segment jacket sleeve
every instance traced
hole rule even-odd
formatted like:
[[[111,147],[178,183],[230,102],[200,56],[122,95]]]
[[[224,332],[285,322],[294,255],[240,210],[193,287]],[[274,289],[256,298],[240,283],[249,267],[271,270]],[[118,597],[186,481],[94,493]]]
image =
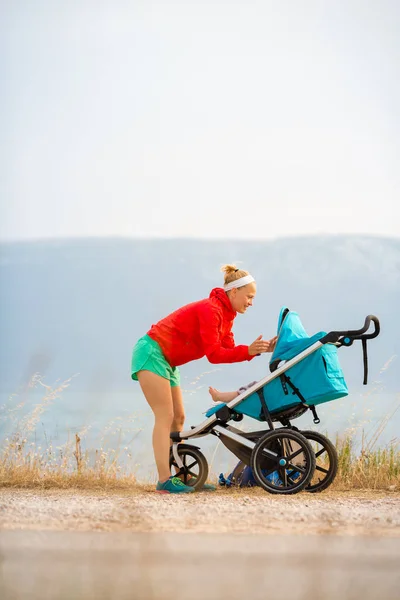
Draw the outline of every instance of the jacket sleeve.
[[[231,349],[235,347],[235,343],[234,338],[232,331],[231,331],[223,337],[221,341],[221,346],[225,348]]]
[[[224,348],[228,348],[232,349],[235,348],[235,344],[234,337],[232,331],[229,332],[229,333],[222,338],[221,345]],[[259,356],[259,354],[255,355],[249,355],[248,359],[246,360],[250,361],[252,360],[257,356]]]
[[[205,354],[210,363],[214,364],[225,363],[232,363],[245,361],[254,358],[249,354],[247,345],[241,345],[235,346],[233,335],[231,332],[221,340],[220,334],[221,316],[217,310],[211,306],[205,305],[199,313],[199,320],[200,334],[203,344]]]

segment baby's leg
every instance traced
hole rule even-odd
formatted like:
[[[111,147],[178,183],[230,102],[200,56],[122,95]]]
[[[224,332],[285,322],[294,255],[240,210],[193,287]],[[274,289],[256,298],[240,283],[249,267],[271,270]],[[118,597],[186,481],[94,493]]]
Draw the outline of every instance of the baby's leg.
[[[232,400],[238,396],[238,392],[237,391],[231,392],[221,392],[215,389],[216,388],[209,387],[209,392],[214,402],[222,402],[226,403]]]
[[[257,383],[257,381],[252,381],[252,382],[248,384],[245,386],[240,387],[238,391],[238,394],[241,394],[246,391],[251,387]]]
[[[226,403],[232,400],[254,385],[257,381],[254,381],[242,387],[238,391],[232,392],[221,392],[214,388],[209,387],[209,392],[212,397],[214,402],[222,402]]]

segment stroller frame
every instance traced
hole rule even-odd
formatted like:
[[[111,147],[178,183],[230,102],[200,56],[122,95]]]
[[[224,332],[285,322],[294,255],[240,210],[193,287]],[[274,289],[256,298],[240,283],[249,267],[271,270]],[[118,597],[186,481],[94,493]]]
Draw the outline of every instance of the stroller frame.
[[[308,443],[296,427],[292,426],[290,420],[303,414],[309,409],[313,412],[314,422],[319,423],[315,407],[306,403],[297,388],[291,386],[300,401],[294,408],[284,409],[280,412],[275,412],[271,415],[264,397],[263,388],[268,383],[282,375],[292,367],[303,360],[326,344],[333,344],[337,346],[351,346],[355,340],[361,340],[363,345],[364,361],[364,384],[367,384],[367,363],[366,340],[376,337],[380,330],[379,320],[374,315],[368,315],[365,320],[364,326],[359,330],[337,331],[330,332],[281,366],[275,361],[270,364],[271,373],[254,384],[228,403],[224,403],[216,412],[197,426],[193,426],[190,430],[171,433],[172,445],[170,463],[176,465],[183,474],[186,467],[181,455],[185,452],[199,447],[180,443],[183,441],[200,438],[210,434],[217,437],[241,460],[249,465],[249,456],[254,454],[256,446],[260,446],[261,438],[267,438],[271,432],[281,432],[284,438],[289,431],[295,432],[299,439],[292,440],[298,444],[302,442]],[[240,422],[244,416],[233,411],[234,408],[256,391],[259,396],[262,409],[263,420],[267,423],[269,428],[252,432],[244,432],[227,423],[231,420]],[[259,483],[268,491],[274,493],[295,493],[304,489],[314,475],[315,461],[310,466],[308,481],[302,481],[301,490],[294,486],[292,490],[283,492],[274,486],[270,486],[264,481]],[[261,460],[271,459],[277,461],[281,453],[276,451],[276,446],[265,444],[261,451]],[[367,334],[372,320],[376,329],[371,333]],[[279,421],[283,427],[275,429],[274,422]]]

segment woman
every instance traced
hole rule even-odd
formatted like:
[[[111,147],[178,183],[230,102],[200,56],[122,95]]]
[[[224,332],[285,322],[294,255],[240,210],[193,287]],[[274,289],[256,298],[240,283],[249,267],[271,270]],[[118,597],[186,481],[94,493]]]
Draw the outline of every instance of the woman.
[[[252,306],[256,291],[255,279],[246,271],[240,270],[234,265],[226,265],[221,269],[225,274],[223,288],[214,288],[208,298],[184,306],[152,326],[148,333],[138,341],[133,350],[131,373],[132,379],[138,380],[146,399],[154,414],[153,447],[159,480],[155,490],[161,493],[186,493],[195,491],[193,487],[184,485],[178,477],[172,477],[169,464],[170,446],[170,431],[182,431],[185,418],[178,366],[206,356],[212,364],[249,361],[261,353],[273,351],[276,341],[276,337],[268,341],[263,340],[261,335],[249,345],[235,345],[234,339],[231,329],[237,313],[244,314],[248,307]]]

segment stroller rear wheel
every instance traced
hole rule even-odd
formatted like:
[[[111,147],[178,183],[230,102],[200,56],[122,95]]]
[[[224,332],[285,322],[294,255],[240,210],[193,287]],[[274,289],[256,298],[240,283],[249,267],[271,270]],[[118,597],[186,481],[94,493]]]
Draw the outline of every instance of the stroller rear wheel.
[[[171,450],[170,457],[170,466],[172,474],[182,480],[184,484],[200,489],[206,481],[208,476],[208,464],[206,458],[198,448],[185,444],[178,444],[178,454],[181,459],[183,464],[183,468],[179,468]]]
[[[316,462],[316,458],[311,446],[303,435],[290,429],[282,428],[268,432],[258,439],[251,456],[251,466],[255,478],[258,484],[270,493],[287,495],[297,493],[305,488],[313,476]]]
[[[305,491],[313,493],[321,492],[331,485],[336,476],[338,468],[338,457],[336,449],[332,442],[325,436],[317,432],[311,431],[301,431],[301,434],[310,442],[316,457],[316,465],[314,474],[308,485],[306,486]]]

